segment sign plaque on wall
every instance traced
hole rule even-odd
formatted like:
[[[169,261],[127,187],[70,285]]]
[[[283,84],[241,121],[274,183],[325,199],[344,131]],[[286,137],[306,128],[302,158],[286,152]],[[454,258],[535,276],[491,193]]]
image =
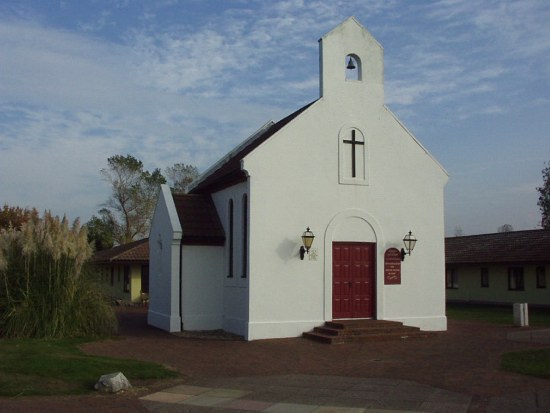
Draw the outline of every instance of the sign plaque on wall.
[[[401,284],[401,255],[400,251],[396,248],[391,248],[385,251],[384,258],[384,284]]]

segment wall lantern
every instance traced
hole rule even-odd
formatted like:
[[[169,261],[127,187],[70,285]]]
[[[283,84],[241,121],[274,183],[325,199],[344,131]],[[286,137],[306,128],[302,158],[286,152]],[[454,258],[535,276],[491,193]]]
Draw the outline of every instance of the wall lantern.
[[[303,260],[306,252],[309,254],[309,251],[312,245],[313,241],[315,237],[313,233],[308,226],[306,230],[303,234],[301,238],[302,238],[303,246],[300,247],[300,256],[301,260]]]
[[[401,261],[404,261],[405,257],[406,254],[411,255],[411,253],[414,248],[417,241],[416,237],[413,235],[411,231],[409,231],[409,232],[403,239],[403,240],[406,250],[402,248],[401,251]]]

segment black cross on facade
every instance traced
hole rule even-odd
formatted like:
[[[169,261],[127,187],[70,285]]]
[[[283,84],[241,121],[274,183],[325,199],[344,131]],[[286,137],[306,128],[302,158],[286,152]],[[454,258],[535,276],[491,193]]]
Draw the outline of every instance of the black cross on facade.
[[[355,130],[351,131],[352,136],[351,140],[343,140],[344,143],[351,144],[352,156],[352,177],[355,178],[356,176],[356,145],[364,145],[364,141],[357,141],[356,138],[355,134]]]

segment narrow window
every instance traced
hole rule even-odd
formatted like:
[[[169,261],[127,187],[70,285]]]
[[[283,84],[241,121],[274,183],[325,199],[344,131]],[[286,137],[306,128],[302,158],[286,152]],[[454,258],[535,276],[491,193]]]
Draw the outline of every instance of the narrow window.
[[[524,291],[524,284],[523,267],[510,267],[508,270],[508,289],[511,291]]]
[[[340,184],[368,185],[367,145],[365,137],[359,129],[351,126],[344,126],[339,133],[339,180]]]
[[[233,201],[231,198],[229,201],[228,213],[229,227],[229,249],[228,272],[228,278],[233,278],[233,264],[234,242],[234,208]]]
[[[111,266],[111,272],[110,283],[112,287],[114,284],[114,266]]]
[[[545,289],[546,287],[546,278],[545,267],[541,266],[536,268],[536,282],[537,288],[541,289]]]
[[[126,292],[130,292],[130,267],[127,265],[125,265],[124,268],[124,278],[123,291]]]
[[[141,268],[141,291],[145,293],[149,293],[149,265],[142,265]]]
[[[242,201],[243,205],[242,206],[243,215],[242,217],[243,221],[242,226],[243,230],[242,237],[242,278],[247,278],[248,260],[248,199],[247,194],[244,194]]]
[[[488,268],[481,268],[480,275],[481,279],[481,283],[480,283],[482,288],[488,288],[489,286],[489,272]]]
[[[455,268],[451,269],[447,269],[446,274],[446,288],[449,289],[458,289],[458,274]]]

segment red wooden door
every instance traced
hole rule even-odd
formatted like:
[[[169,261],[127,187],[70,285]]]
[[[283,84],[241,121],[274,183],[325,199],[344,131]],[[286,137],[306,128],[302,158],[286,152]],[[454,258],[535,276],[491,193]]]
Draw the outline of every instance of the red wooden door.
[[[375,243],[352,243],[334,242],[333,247],[333,273],[333,319],[350,318],[374,318],[374,311],[375,291],[374,287],[375,263]]]

